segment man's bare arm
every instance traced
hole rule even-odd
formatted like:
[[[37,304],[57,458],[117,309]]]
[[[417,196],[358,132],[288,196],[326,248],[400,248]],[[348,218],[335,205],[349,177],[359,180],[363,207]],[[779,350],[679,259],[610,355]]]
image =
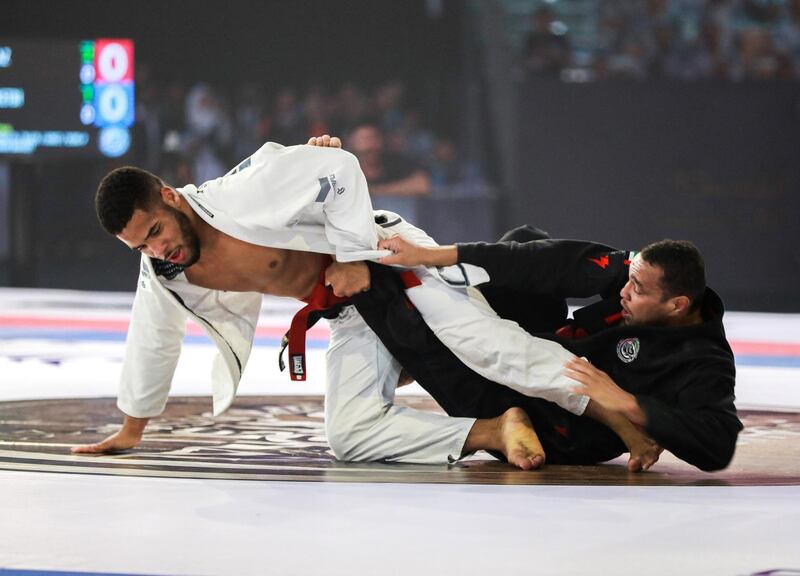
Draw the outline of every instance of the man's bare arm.
[[[146,426],[150,418],[136,418],[125,415],[122,428],[117,432],[100,442],[95,444],[75,446],[71,450],[72,453],[81,454],[96,454],[117,452],[129,449],[139,444]]]
[[[609,427],[622,439],[630,453],[628,468],[632,471],[646,470],[656,462],[662,450],[656,443],[637,429],[634,425],[645,426],[646,417],[635,397],[622,389],[605,373],[581,358],[575,358],[567,364],[565,374],[583,385],[572,389],[575,393],[588,395],[591,399],[584,414]]]
[[[429,175],[423,170],[417,170],[408,176],[398,180],[377,184],[370,185],[370,190],[374,197],[383,195],[412,197],[415,196],[423,196],[429,194],[432,190],[432,183]]]
[[[647,425],[647,417],[634,396],[621,388],[604,372],[594,366],[586,360],[581,358],[575,358],[566,364],[565,375],[581,384],[571,390],[576,393],[588,396],[596,403],[609,410],[620,413],[634,424],[643,427]]]
[[[419,246],[410,242],[398,235],[388,239],[380,240],[378,244],[379,249],[391,250],[393,254],[379,260],[381,264],[396,265],[408,267],[419,266],[448,266],[456,264],[458,260],[458,254],[456,246],[452,245],[447,246],[427,247]]]
[[[334,262],[325,270],[325,285],[331,287],[334,294],[340,297],[350,297],[358,293],[367,291],[370,287],[370,273],[366,264],[362,261],[344,263]]]
[[[632,472],[646,471],[657,462],[663,449],[650,438],[639,430],[621,413],[609,410],[592,400],[587,406],[584,415],[593,419],[609,428],[623,441],[629,452],[628,470]]]

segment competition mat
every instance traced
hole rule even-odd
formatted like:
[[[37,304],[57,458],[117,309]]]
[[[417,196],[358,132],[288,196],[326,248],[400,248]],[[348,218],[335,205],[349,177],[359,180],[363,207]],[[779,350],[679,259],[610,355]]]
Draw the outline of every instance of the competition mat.
[[[323,424],[322,397],[316,396],[240,397],[231,409],[221,416],[213,419],[208,398],[172,398],[164,415],[151,421],[140,447],[113,455],[71,455],[70,446],[100,441],[120,427],[120,416],[113,399],[79,399],[0,402],[0,469],[64,473],[235,480],[548,485],[739,485],[800,485],[800,414],[793,412],[740,411],[746,429],[740,434],[736,455],[729,469],[714,473],[703,473],[665,452],[654,468],[645,473],[628,473],[625,456],[598,466],[548,466],[536,471],[521,471],[484,454],[454,465],[423,465],[372,463],[344,463],[336,461],[327,447]],[[439,410],[432,399],[424,397],[397,397],[397,403],[430,410]]]

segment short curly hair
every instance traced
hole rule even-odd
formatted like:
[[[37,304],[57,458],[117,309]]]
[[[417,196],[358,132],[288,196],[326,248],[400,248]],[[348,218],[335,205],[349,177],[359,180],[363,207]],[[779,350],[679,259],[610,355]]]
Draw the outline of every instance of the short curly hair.
[[[105,230],[111,234],[116,236],[126,227],[136,209],[148,210],[158,203],[160,190],[165,184],[160,178],[145,170],[130,166],[125,166],[111,171],[103,178],[98,187],[95,198],[95,206],[98,219]]]

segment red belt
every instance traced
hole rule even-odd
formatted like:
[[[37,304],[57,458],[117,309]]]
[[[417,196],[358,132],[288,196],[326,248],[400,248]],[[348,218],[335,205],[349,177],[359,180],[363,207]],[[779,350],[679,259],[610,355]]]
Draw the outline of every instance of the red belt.
[[[308,303],[294,315],[289,330],[283,337],[279,354],[279,367],[282,372],[286,368],[283,359],[283,351],[288,347],[289,351],[290,371],[291,379],[295,381],[306,381],[306,334],[308,327],[308,316],[315,311],[328,309],[340,303],[347,302],[349,298],[339,297],[334,294],[331,288],[325,285],[325,271],[333,261],[330,256],[325,255],[322,260],[320,276],[309,297],[301,300]],[[406,288],[410,288],[421,284],[420,280],[410,270],[399,273]]]
[[[349,299],[334,295],[331,288],[325,285],[325,271],[333,260],[329,255],[323,255],[319,278],[308,298],[302,299],[307,304],[296,313],[291,322],[289,331],[283,337],[281,350],[279,354],[279,367],[282,372],[285,368],[282,355],[288,345],[289,351],[290,371],[291,379],[297,381],[306,381],[306,363],[305,356],[306,332],[308,328],[308,318],[311,312],[328,309]]]

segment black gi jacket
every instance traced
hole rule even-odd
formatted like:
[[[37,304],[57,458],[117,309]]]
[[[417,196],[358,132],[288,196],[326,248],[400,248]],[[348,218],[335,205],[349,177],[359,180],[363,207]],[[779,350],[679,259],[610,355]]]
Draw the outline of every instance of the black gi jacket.
[[[684,327],[628,327],[614,321],[620,311],[619,292],[627,280],[629,254],[590,242],[545,239],[528,242],[458,244],[459,260],[486,268],[492,282],[482,290],[499,315],[516,320],[534,335],[554,340],[609,374],[619,386],[635,395],[647,418],[646,433],[674,455],[705,471],[722,469],[730,463],[741,426],[734,404],[735,363],[722,326],[723,304],[710,288],[705,294],[703,324]],[[576,416],[547,401],[528,397],[489,381],[470,370],[437,340],[416,311],[406,305],[403,288],[392,269],[370,263],[372,289],[352,299],[362,316],[396,358],[451,416],[495,417],[514,405],[527,411],[545,449],[549,464],[589,464],[611,459],[627,451],[614,432],[588,418]],[[590,334],[575,340],[554,335],[553,331],[567,323],[565,298],[601,295],[601,301],[576,312],[573,328]],[[528,230],[519,228],[512,237],[530,237]]]

